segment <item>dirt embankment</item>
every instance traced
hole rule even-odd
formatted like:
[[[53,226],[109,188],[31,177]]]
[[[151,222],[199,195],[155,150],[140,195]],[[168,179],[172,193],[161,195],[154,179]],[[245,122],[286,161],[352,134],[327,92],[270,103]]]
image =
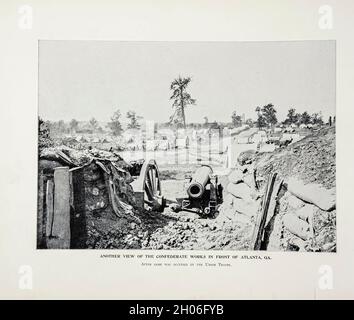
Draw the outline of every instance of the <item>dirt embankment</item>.
[[[272,172],[277,172],[282,178],[293,177],[297,177],[305,183],[317,183],[322,185],[328,189],[335,187],[336,180],[335,177],[335,159],[336,155],[335,138],[335,127],[331,127],[315,131],[310,135],[295,143],[291,144],[287,147],[278,149],[271,153],[261,153],[256,156],[255,161],[255,165],[257,169],[257,175],[265,178]]]
[[[277,183],[283,182],[280,193],[275,199],[271,212],[268,212],[264,246],[266,250],[277,251],[336,251],[336,243],[335,176],[335,127],[326,128],[316,131],[299,141],[284,148],[280,148],[271,153],[262,153],[248,152],[240,155],[238,166],[229,177],[230,181],[234,183],[229,189],[225,199],[231,198],[231,206],[224,206],[224,214],[230,216],[234,215],[234,219],[249,217],[252,224],[261,211],[262,201],[258,201],[258,210],[256,215],[250,206],[246,206],[243,213],[238,204],[243,195],[240,187],[236,188],[240,183],[244,183],[245,177],[240,174],[245,167],[255,171],[255,179],[258,185],[260,194],[264,193],[266,182],[272,173],[277,173]],[[233,181],[235,175],[239,177],[239,181]],[[306,189],[311,191],[306,194]]]

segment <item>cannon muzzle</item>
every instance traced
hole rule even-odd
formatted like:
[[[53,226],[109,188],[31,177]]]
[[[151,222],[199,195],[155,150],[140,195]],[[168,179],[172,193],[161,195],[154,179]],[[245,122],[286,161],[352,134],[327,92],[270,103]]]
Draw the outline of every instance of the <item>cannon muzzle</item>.
[[[187,191],[188,195],[192,198],[199,198],[204,194],[205,190],[205,186],[206,186],[210,179],[210,175],[211,175],[213,171],[212,171],[211,167],[207,166],[203,166],[199,168],[198,168],[192,177],[192,179],[188,187]]]

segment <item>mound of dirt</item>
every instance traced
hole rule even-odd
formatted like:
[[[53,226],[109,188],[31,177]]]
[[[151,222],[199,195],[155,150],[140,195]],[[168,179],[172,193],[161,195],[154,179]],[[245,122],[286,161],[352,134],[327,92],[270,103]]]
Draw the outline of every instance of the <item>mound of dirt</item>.
[[[271,206],[272,210],[268,211],[265,229],[265,234],[262,247],[266,250],[275,251],[324,251],[331,252],[336,250],[336,219],[335,200],[335,127],[327,127],[314,132],[297,142],[269,153],[244,152],[240,154],[237,166],[229,176],[229,184],[226,191],[224,204],[220,207],[220,215],[226,217],[238,223],[242,221],[251,225],[250,229],[256,229],[255,222],[262,211],[264,204],[255,195],[252,202],[247,193],[262,196],[265,192],[266,183],[272,173],[277,173],[276,185],[280,186],[279,195],[275,197]],[[292,190],[288,190],[291,181],[299,181],[300,190],[298,194]],[[306,190],[316,190],[310,195],[303,195]],[[330,206],[318,205],[319,201],[323,203],[334,203]],[[318,190],[317,201],[310,202],[311,198],[316,199],[315,192]],[[326,194],[326,199],[318,198],[318,194]],[[251,233],[247,233],[242,236],[251,237]],[[255,203],[255,209],[250,203]],[[246,188],[245,184],[252,188]],[[284,181],[283,186],[280,181]]]
[[[272,172],[277,172],[279,180],[284,178],[284,182],[297,180],[303,184],[302,190],[312,189],[320,191],[320,187],[328,191],[328,196],[321,202],[330,200],[335,203],[336,169],[335,157],[336,153],[335,146],[335,126],[319,130],[299,141],[284,148],[279,149],[271,154],[258,154],[254,164],[257,169],[257,176],[265,179]],[[279,198],[279,208],[269,227],[272,231],[269,236],[268,250],[301,251],[323,251],[331,252],[336,250],[336,211],[333,207],[326,209],[308,200],[315,196],[315,191],[304,198],[286,190]]]
[[[315,131],[310,135],[295,143],[291,144],[285,148],[280,148],[271,153],[259,153],[256,157],[254,162],[257,169],[257,175],[266,178],[270,172],[278,172],[279,177],[283,178],[292,177],[296,177],[307,183],[318,183],[329,189],[335,186],[336,182],[335,175],[335,160],[336,156],[335,135],[335,127],[331,127]]]

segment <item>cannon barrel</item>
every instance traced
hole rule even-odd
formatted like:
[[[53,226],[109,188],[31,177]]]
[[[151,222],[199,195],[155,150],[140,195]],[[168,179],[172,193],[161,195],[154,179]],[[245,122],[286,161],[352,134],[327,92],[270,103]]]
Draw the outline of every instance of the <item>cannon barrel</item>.
[[[192,198],[200,198],[203,194],[204,193],[206,184],[208,183],[210,178],[210,173],[211,175],[213,171],[212,171],[211,167],[207,166],[202,166],[196,170],[192,177],[192,179],[187,189],[187,191],[188,195]]]

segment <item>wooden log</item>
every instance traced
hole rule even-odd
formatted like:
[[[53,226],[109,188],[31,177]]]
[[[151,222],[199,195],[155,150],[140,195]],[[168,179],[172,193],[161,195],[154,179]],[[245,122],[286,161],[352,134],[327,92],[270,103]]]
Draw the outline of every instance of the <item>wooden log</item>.
[[[69,171],[69,167],[60,167],[55,169],[54,174],[54,214],[52,228],[51,237],[48,238],[47,247],[53,249],[70,249],[70,194]]]

